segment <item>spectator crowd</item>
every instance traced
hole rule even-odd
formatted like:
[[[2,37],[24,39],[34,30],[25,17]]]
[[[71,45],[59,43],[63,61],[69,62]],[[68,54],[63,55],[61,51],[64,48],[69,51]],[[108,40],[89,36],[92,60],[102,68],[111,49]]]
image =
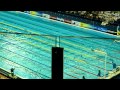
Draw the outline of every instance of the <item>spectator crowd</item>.
[[[102,26],[103,25],[112,24],[117,24],[115,25],[120,24],[120,11],[57,11],[59,12],[66,13],[64,14],[69,14],[82,17],[85,18],[93,20],[101,21]]]

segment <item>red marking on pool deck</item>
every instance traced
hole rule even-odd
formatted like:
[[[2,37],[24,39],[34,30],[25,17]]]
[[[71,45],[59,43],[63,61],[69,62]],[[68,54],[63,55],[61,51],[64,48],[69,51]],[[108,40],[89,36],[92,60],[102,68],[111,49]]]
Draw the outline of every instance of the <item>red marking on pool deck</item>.
[[[64,22],[67,23],[71,24],[72,23],[71,20],[64,19]]]
[[[50,19],[56,20],[57,18],[58,17],[50,16]]]

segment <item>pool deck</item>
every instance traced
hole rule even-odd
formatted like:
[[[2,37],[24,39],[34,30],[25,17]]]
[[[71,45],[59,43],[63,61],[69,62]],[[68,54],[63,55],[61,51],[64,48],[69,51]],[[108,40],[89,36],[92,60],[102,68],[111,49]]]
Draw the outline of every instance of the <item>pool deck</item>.
[[[21,79],[21,78],[16,76],[12,77],[11,75],[12,74],[0,68],[0,79]]]
[[[118,67],[114,69],[111,71],[109,71],[109,73],[107,77],[99,77],[99,79],[114,79],[114,77],[118,77],[116,76],[120,75],[120,66],[118,66]]]
[[[117,68],[110,72],[108,77],[106,77],[106,79],[110,79],[114,78],[114,77],[119,75],[120,73],[120,67]]]
[[[0,79],[10,79],[2,74],[0,74]]]

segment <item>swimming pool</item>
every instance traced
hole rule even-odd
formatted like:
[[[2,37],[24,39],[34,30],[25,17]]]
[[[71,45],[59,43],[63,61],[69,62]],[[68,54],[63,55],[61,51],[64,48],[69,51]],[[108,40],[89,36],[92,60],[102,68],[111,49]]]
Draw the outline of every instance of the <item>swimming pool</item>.
[[[78,27],[73,26],[59,22],[38,17],[36,17],[26,14],[18,12],[12,11],[1,11],[0,14],[0,31],[7,32],[17,32],[29,34],[37,34],[50,35],[48,36],[27,35],[13,34],[1,34],[0,37],[0,68],[4,69],[4,70],[8,71],[13,67],[15,67],[15,74],[20,77],[24,79],[51,79],[51,48],[56,45],[55,44],[55,39],[57,38],[53,36],[61,36],[60,41],[60,46],[65,48],[64,49],[64,79],[82,79],[83,76],[88,79],[96,79],[98,78],[97,74],[100,69],[102,76],[103,76],[113,69],[112,62],[116,63],[119,67],[120,63],[120,47],[119,49],[120,43],[116,41],[118,40],[110,39],[99,39],[102,38],[116,38],[116,36],[111,35],[100,32]],[[61,37],[63,36],[75,36],[73,37]],[[84,37],[95,37],[93,38],[82,38]],[[81,37],[76,37],[78,36],[83,36]]]

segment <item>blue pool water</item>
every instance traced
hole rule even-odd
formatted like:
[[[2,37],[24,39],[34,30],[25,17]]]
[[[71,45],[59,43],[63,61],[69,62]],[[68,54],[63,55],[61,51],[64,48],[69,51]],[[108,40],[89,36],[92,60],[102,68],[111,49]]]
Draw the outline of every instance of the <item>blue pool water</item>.
[[[10,11],[1,11],[0,14],[0,31],[13,32],[27,33],[40,34],[50,35],[50,36],[38,36],[10,34],[0,34],[0,68],[10,72],[10,68],[15,67],[15,74],[18,76],[22,78],[31,79],[50,79],[51,77],[51,47],[55,46],[55,41],[56,37],[52,36],[51,35],[60,36],[78,36],[93,37],[97,37],[95,38],[77,38],[79,37],[69,38],[61,37],[60,42],[60,46],[65,48],[64,49],[64,79],[80,79],[84,76],[88,79],[97,79],[98,70],[101,70],[101,73],[103,77],[105,73],[108,74],[108,71],[113,70],[112,61],[116,63],[119,67],[120,63],[120,43],[112,39],[96,39],[99,38],[116,38],[116,36],[111,35],[102,33],[87,29],[77,27],[62,23],[38,17],[33,16],[26,14],[18,12]],[[106,71],[105,68],[105,59],[106,61]]]

